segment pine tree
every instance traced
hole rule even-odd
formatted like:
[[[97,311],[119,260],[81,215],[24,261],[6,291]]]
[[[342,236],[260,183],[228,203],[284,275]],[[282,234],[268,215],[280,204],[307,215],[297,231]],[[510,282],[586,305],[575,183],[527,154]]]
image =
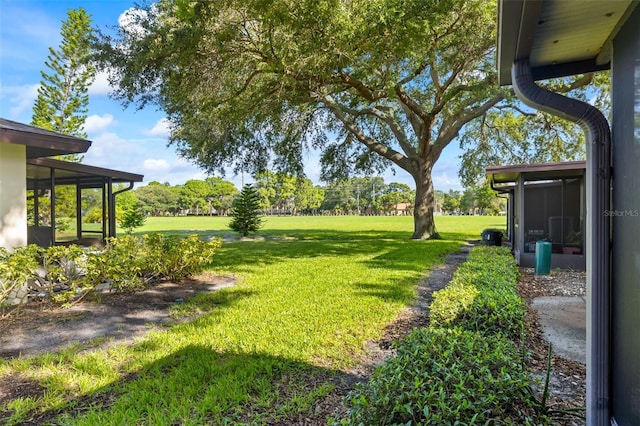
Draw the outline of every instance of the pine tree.
[[[260,217],[261,212],[260,205],[260,197],[253,185],[247,184],[243,188],[239,195],[234,201],[232,207],[231,216],[233,218],[228,227],[245,237],[252,233],[257,232],[262,225],[262,220]]]
[[[61,30],[62,42],[57,50],[50,47],[45,65],[51,72],[41,71],[42,79],[34,106],[31,124],[38,127],[68,135],[85,138],[84,126],[87,116],[89,99],[88,90],[95,77],[95,68],[90,61],[93,50],[91,45],[94,39],[91,16],[82,8],[67,10],[67,19],[62,22]],[[75,217],[76,195],[75,189],[71,186],[56,187],[56,216],[61,219]],[[65,161],[82,162],[82,156],[73,154],[59,157]],[[46,217],[50,215],[49,209],[41,207],[40,212]],[[58,220],[57,229],[61,229],[62,220]]]
[[[95,68],[90,61],[92,50],[91,44],[94,37],[94,33],[91,24],[92,20],[90,15],[82,8],[67,10],[67,19],[62,22],[61,32],[62,40],[60,47],[56,50],[50,47],[48,56],[45,65],[52,72],[41,71],[42,80],[38,91],[38,95],[33,108],[32,125],[64,134],[85,138],[87,136],[83,129],[87,115],[89,98],[88,89],[95,77]],[[78,161],[78,157],[70,159]]]

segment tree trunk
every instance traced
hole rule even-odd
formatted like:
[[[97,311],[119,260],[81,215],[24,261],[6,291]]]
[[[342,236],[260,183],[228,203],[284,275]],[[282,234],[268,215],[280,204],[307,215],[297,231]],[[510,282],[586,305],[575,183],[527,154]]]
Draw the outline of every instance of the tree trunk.
[[[432,164],[421,164],[419,172],[413,175],[416,185],[416,194],[414,206],[414,231],[412,239],[439,239],[441,238],[436,229],[434,218],[434,212],[435,202],[434,191],[431,173],[432,169]]]

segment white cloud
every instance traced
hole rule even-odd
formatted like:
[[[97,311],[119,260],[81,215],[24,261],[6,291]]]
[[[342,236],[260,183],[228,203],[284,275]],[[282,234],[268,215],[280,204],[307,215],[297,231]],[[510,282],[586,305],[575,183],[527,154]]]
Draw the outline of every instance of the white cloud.
[[[113,90],[109,83],[108,78],[108,74],[106,71],[97,73],[93,82],[88,89],[88,93],[91,95],[106,95],[110,94]]]
[[[151,130],[144,132],[146,134],[152,136],[156,136],[167,137],[170,133],[169,122],[167,118],[162,118],[156,122],[154,126]]]
[[[433,180],[435,189],[438,189],[447,191],[450,189],[458,190],[462,189],[462,186],[457,176],[458,175],[451,175],[447,173],[443,172],[433,176]]]
[[[169,163],[163,159],[146,159],[143,163],[144,169],[154,172],[169,171],[171,167]]]
[[[172,185],[180,185],[191,179],[203,180],[207,177],[203,172],[194,165],[178,157],[171,157],[167,159],[157,158],[149,158],[143,162],[144,178],[144,182],[148,183],[153,181],[162,182],[168,182]]]
[[[144,10],[138,9],[132,7],[126,10],[119,16],[118,20],[118,24],[121,29],[131,35],[139,37],[143,36],[147,32],[144,28],[139,22],[148,18],[148,12]]]
[[[104,131],[106,128],[115,123],[113,115],[109,114],[105,114],[101,116],[97,115],[92,115],[86,118],[84,127],[84,131],[89,134],[100,132]]]
[[[91,147],[85,155],[85,162],[88,164],[103,167],[125,170],[130,163],[132,144],[114,133],[108,132],[100,134],[93,139]]]
[[[6,95],[9,99],[9,103],[11,106],[9,110],[10,116],[5,118],[13,119],[19,121],[25,121],[25,118],[20,116],[26,111],[32,108],[37,97],[38,93],[39,84],[33,84],[29,85],[9,86],[2,86],[0,92],[4,98]]]

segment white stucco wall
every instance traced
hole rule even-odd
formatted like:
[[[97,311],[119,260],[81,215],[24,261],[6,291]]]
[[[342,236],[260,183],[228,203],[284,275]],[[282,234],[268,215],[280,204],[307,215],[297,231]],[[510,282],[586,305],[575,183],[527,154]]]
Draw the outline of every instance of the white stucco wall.
[[[27,245],[27,219],[26,196],[26,147],[22,145],[17,145],[6,143],[0,143],[0,247],[11,248]]]

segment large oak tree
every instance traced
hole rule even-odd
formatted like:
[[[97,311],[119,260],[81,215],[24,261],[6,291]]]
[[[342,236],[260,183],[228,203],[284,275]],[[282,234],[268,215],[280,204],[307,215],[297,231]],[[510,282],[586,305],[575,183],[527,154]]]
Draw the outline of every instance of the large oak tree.
[[[382,169],[393,165],[409,173],[415,181],[414,239],[438,238],[434,220],[434,192],[431,171],[446,146],[457,138],[464,126],[510,96],[496,85],[495,60],[495,3],[484,0],[236,0],[203,1],[162,0],[152,6],[130,12],[116,37],[102,36],[100,63],[112,70],[112,82],[118,86],[116,95],[126,102],[158,104],[167,114],[172,124],[171,140],[180,153],[213,173],[231,164],[238,171],[258,172],[270,164],[278,170],[301,173],[304,151],[310,148],[322,150],[323,179],[333,179],[353,172]]]

